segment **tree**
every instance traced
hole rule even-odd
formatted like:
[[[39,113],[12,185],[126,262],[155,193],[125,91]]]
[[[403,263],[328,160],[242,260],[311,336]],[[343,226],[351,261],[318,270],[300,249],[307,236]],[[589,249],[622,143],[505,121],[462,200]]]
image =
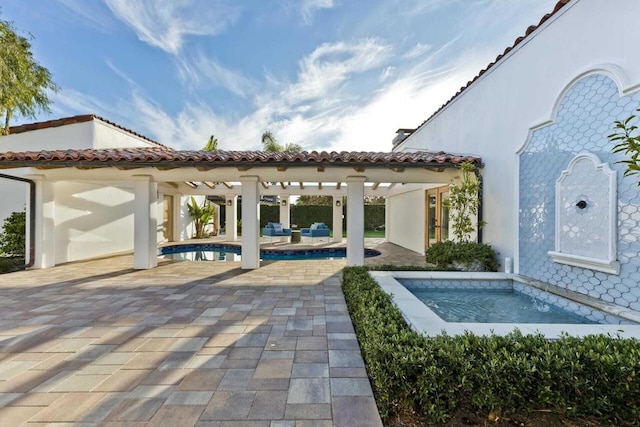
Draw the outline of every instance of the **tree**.
[[[4,221],[2,228],[2,232],[0,235],[0,254],[3,254],[13,256],[24,256],[25,254],[26,217],[25,211],[20,212],[12,212]]]
[[[333,204],[333,200],[332,196],[319,196],[307,195],[303,195],[298,198],[296,205],[321,205],[326,206],[326,205],[330,206]]]
[[[450,209],[450,214],[451,228],[454,236],[457,242],[467,243],[470,242],[472,234],[476,228],[473,218],[477,218],[480,204],[480,192],[481,188],[479,179],[475,175],[475,166],[470,163],[466,162],[459,165],[462,172],[462,178],[460,182],[451,184],[450,189],[450,196],[447,205]],[[476,224],[480,227],[484,224]]]
[[[202,150],[207,151],[218,151],[218,139],[213,136],[215,135],[211,135],[207,143]]]
[[[277,142],[277,140],[274,135],[271,131],[265,131],[262,135],[261,140],[265,151],[270,152],[289,152],[293,153],[302,151],[302,146],[298,144],[293,143],[289,143],[285,146],[283,146]]]
[[[203,201],[202,205],[198,205],[198,204],[193,196],[191,196],[190,201],[187,206],[189,215],[194,219],[195,234],[195,238],[205,238],[205,229],[206,225],[212,222],[216,212],[216,207],[207,200]]]
[[[385,205],[386,202],[386,198],[382,196],[365,196],[364,199],[365,205]]]
[[[48,96],[49,91],[57,92],[58,87],[52,80],[50,72],[34,60],[29,39],[19,35],[11,22],[0,20],[0,113],[4,118],[4,124],[1,128],[0,134],[5,135],[9,133],[10,120],[17,113],[25,117],[35,118],[37,112],[42,111],[49,112],[50,100]]]
[[[266,131],[262,134],[261,141],[265,151],[272,152],[282,152],[283,148],[277,141],[275,137],[271,131]]]
[[[638,126],[630,123],[636,116],[632,115],[623,121],[617,121],[613,124],[618,131],[608,136],[608,140],[617,144],[613,147],[613,153],[622,153],[631,157],[629,159],[619,161],[615,163],[621,163],[626,165],[624,176],[640,174],[640,134],[637,133]],[[640,179],[637,184],[640,186]],[[640,108],[635,111],[640,112]]]

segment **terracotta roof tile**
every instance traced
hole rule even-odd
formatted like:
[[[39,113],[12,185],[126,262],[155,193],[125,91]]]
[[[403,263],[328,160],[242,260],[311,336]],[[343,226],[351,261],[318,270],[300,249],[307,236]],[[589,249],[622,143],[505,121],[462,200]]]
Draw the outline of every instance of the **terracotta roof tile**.
[[[150,147],[148,148],[101,149],[66,150],[0,153],[0,168],[6,168],[30,166],[89,166],[101,167],[118,165],[157,166],[192,166],[217,164],[215,166],[270,165],[297,166],[304,165],[383,167],[414,167],[437,166],[454,166],[464,162],[469,162],[482,166],[481,158],[470,156],[449,154],[442,152],[435,153],[423,151],[413,152],[316,152],[282,153],[258,151],[175,151],[160,147]]]
[[[79,115],[57,119],[14,126],[10,127],[10,134],[17,134],[40,129],[51,128],[74,124],[88,122],[94,120],[98,120],[122,130],[130,134],[161,147],[170,148],[130,129],[124,127],[94,114],[88,114],[84,115]]]
[[[487,65],[484,69],[480,70],[478,74],[465,85],[460,88],[457,93],[453,96],[424,121],[420,125],[416,130],[422,127],[448,105],[456,99],[463,92],[479,79],[479,78],[493,67],[512,50],[549,19],[553,16],[567,4],[573,0],[559,0],[556,4],[552,12],[544,15],[537,25],[532,25],[528,27],[523,36],[516,38],[513,44],[505,49],[503,53],[499,54],[494,61]]]

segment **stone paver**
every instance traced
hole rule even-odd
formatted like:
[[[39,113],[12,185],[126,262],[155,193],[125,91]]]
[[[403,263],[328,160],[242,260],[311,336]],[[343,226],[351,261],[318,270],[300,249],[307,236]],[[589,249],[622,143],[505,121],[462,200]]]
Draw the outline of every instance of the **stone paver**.
[[[62,423],[66,425],[233,426],[342,426],[361,425],[382,426],[340,286],[340,273],[345,261],[294,261],[265,263],[259,270],[243,271],[236,262],[204,263],[162,261],[156,270],[133,271],[131,256],[122,256],[0,276],[0,421],[15,425]],[[392,244],[385,251],[395,254]]]

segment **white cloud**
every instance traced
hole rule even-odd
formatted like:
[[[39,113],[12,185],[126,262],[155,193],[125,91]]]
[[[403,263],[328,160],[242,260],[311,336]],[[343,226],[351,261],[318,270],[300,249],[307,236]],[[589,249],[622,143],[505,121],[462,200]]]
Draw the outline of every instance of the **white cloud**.
[[[96,114],[107,117],[112,116],[117,112],[117,108],[110,104],[91,96],[69,88],[62,88],[59,92],[51,93],[50,96],[52,103],[51,109],[53,114],[60,116],[69,116],[81,114]]]
[[[172,54],[176,54],[180,52],[186,36],[195,35],[217,35],[238,18],[238,10],[232,6],[226,5],[221,1],[173,0],[169,1],[161,0],[105,0],[107,5],[116,17],[131,27],[142,41]]]
[[[108,13],[108,10],[100,2],[88,2],[84,0],[56,0],[61,4],[70,12],[78,16],[85,24],[89,24],[92,28],[96,28],[102,31],[106,31],[110,30],[115,26],[116,22]]]
[[[415,46],[403,55],[403,58],[408,59],[413,59],[417,58],[421,56],[432,48],[432,46],[428,44],[417,43]]]
[[[177,59],[178,73],[181,80],[186,86],[194,88],[201,88],[210,85],[222,87],[235,94],[242,97],[246,97],[255,93],[257,89],[257,83],[246,77],[240,73],[225,67],[217,61],[212,58],[206,56],[201,52],[197,52],[192,55],[183,55]]]
[[[384,82],[393,76],[397,67],[389,66],[385,68],[384,69],[380,75],[379,79],[378,79],[380,83]]]
[[[461,1],[459,0],[430,0],[426,1],[422,0],[414,0],[414,4],[406,10],[406,14],[411,16],[420,15],[426,15],[437,11],[445,7],[450,7]]]
[[[291,104],[320,98],[329,94],[329,91],[335,90],[339,85],[350,78],[352,74],[361,73],[376,68],[389,58],[392,47],[372,38],[353,44],[343,42],[322,44],[300,62],[299,67],[298,81],[282,93]]]
[[[312,24],[314,16],[318,10],[325,9],[330,9],[336,6],[334,0],[289,0],[288,5],[291,9],[292,8],[297,11],[302,17],[304,24]]]

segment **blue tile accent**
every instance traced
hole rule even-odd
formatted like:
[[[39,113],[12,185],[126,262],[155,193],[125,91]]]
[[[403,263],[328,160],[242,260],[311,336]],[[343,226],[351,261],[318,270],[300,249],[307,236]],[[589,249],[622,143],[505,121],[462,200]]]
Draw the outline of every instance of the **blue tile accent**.
[[[613,121],[624,119],[635,112],[640,105],[640,92],[620,98],[616,84],[609,77],[602,75],[591,75],[580,80],[567,92],[559,107],[555,123],[533,132],[529,144],[520,156],[519,199],[519,232],[520,274],[541,281],[640,311],[640,190],[637,185],[638,177],[623,177],[624,166],[614,162],[624,159],[623,155],[610,153],[613,146],[606,136],[613,133]],[[546,252],[554,249],[555,211],[555,182],[572,158],[583,152],[592,153],[618,173],[618,260],[621,266],[619,275],[615,275],[554,263]]]

